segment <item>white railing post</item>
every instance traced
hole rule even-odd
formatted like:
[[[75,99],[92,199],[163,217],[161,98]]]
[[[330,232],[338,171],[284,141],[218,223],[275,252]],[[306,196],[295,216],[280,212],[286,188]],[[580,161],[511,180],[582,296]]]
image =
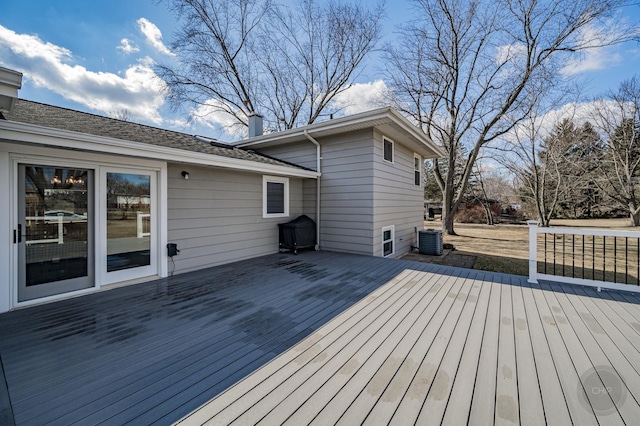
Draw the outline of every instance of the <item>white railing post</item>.
[[[529,276],[528,283],[538,284],[537,275],[537,234],[539,222],[535,220],[528,220],[527,223],[529,227]]]
[[[64,235],[63,216],[62,214],[58,214],[58,244],[63,244],[64,242]]]
[[[137,214],[137,238],[142,238],[143,236],[143,230],[142,215],[143,213],[138,211]]]

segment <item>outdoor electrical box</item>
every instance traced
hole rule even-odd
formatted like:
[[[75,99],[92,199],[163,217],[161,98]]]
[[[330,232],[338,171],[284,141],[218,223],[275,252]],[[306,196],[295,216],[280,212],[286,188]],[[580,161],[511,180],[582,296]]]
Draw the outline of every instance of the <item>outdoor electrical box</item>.
[[[178,254],[179,252],[178,247],[177,249],[177,244],[173,243],[168,243],[167,246],[167,252],[169,257],[172,257]]]

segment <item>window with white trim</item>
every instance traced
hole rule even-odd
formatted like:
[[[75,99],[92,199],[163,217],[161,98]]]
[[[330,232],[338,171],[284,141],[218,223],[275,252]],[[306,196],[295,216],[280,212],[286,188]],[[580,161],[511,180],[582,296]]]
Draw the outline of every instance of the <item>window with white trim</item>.
[[[422,182],[422,169],[423,164],[422,159],[418,154],[414,153],[414,184],[417,186],[421,186]]]
[[[382,253],[383,257],[388,257],[394,255],[394,226],[382,227]]]
[[[394,142],[391,140],[385,137],[383,137],[383,157],[385,161],[392,163],[394,162]]]
[[[270,176],[263,176],[263,218],[282,217],[289,217],[289,179],[287,178]]]

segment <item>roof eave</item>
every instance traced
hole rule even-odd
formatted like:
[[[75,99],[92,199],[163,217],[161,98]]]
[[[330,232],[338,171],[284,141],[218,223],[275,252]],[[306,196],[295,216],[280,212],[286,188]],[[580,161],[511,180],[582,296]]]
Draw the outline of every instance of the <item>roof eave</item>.
[[[130,156],[166,161],[218,167],[252,172],[273,174],[292,177],[316,178],[321,175],[314,171],[300,169],[278,165],[220,156],[213,154],[201,153],[114,138],[64,130],[25,123],[2,120],[0,124],[0,140],[29,144],[33,144],[60,148]]]
[[[399,126],[405,132],[418,141],[428,150],[432,152],[434,157],[442,157],[447,156],[445,152],[407,119],[394,109],[390,107],[386,107],[340,118],[313,124],[280,132],[260,136],[237,142],[232,143],[232,145],[245,148],[252,147],[260,147],[280,145],[295,142],[306,139],[305,133],[312,135],[316,133],[325,132],[356,125],[370,123],[370,128],[376,128],[380,120],[388,120],[388,123],[394,123]]]

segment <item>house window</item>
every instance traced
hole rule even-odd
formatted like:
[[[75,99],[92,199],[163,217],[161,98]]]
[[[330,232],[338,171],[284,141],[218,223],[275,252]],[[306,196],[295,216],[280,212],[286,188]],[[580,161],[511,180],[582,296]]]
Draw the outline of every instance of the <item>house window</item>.
[[[263,218],[278,217],[289,217],[289,182],[288,178],[275,177],[269,176],[263,176]]]
[[[422,182],[422,172],[421,174],[423,162],[420,156],[414,153],[414,184],[417,186],[421,186]]]
[[[387,257],[394,254],[394,226],[390,226],[382,228],[382,249],[383,257]]]
[[[384,160],[393,163],[394,159],[393,160],[394,154],[394,142],[389,139],[385,138],[383,138],[383,156]]]

